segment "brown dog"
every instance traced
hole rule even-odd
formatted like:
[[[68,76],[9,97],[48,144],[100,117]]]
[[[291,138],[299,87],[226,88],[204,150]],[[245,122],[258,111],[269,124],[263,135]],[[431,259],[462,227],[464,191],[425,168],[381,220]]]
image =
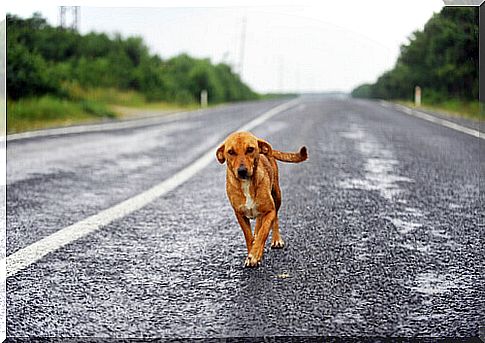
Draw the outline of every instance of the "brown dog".
[[[276,160],[297,163],[307,160],[307,152],[306,147],[302,147],[298,153],[289,153],[273,150],[270,144],[263,140],[259,139],[249,132],[236,132],[231,134],[217,150],[216,157],[221,164],[227,161],[226,182],[226,190],[229,199],[245,237],[248,254],[244,265],[251,268],[260,264],[269,232],[272,228],[272,235],[271,248],[282,248],[284,244],[279,232],[277,213],[281,204],[281,192],[278,179],[278,169]],[[257,219],[253,236],[251,229],[250,219]]]

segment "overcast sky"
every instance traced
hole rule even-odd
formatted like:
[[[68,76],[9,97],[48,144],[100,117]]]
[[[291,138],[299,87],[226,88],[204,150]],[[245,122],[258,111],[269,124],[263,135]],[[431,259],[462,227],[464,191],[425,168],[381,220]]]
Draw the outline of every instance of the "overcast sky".
[[[353,1],[280,1],[278,6],[275,2],[255,1],[231,1],[231,7],[220,1],[202,1],[156,2],[165,7],[132,7],[147,5],[147,1],[135,2],[94,2],[108,6],[115,4],[122,7],[93,7],[93,2],[82,2],[89,7],[81,6],[80,31],[84,33],[91,31],[112,33],[118,32],[125,36],[142,36],[152,52],[166,58],[185,52],[196,57],[209,58],[214,62],[226,62],[242,73],[242,79],[258,92],[283,91],[350,91],[356,86],[365,82],[373,82],[383,72],[392,68],[399,53],[400,44],[406,43],[411,32],[422,28],[428,19],[443,7],[442,0],[411,0],[391,1],[387,0]],[[54,25],[58,25],[58,4],[54,1],[33,2],[27,1],[11,1],[7,6],[6,11],[25,17],[38,10]],[[244,42],[244,54],[240,53]]]

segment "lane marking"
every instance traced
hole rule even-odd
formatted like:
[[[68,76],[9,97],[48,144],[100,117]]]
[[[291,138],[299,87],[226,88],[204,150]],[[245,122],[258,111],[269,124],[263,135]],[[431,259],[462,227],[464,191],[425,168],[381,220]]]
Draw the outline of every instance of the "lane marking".
[[[402,105],[394,105],[394,108],[409,115],[416,117],[438,124],[455,130],[481,139],[485,139],[485,133],[471,128],[466,127],[450,121],[446,120],[418,111],[409,108]],[[380,101],[381,105],[385,107],[392,107],[384,101]]]
[[[137,195],[87,218],[64,228],[28,246],[21,249],[5,258],[0,261],[0,266],[6,264],[6,276],[2,270],[0,278],[2,281],[34,263],[50,253],[64,246],[97,230],[115,220],[122,218],[143,207],[158,198],[175,189],[211,163],[216,163],[215,155],[216,149],[223,143],[221,142],[209,150],[201,157],[191,164],[157,185]],[[239,128],[238,131],[247,131],[252,129],[266,121],[277,114],[286,110],[294,106],[299,103],[300,99],[295,99],[279,105],[273,108]]]

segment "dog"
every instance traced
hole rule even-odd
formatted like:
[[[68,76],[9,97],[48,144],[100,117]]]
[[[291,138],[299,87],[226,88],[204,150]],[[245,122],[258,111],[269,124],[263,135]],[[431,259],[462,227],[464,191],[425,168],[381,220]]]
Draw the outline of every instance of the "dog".
[[[221,146],[216,150],[217,161],[222,164],[226,163],[226,193],[235,213],[238,222],[242,229],[245,238],[248,255],[245,261],[245,267],[254,267],[260,264],[262,259],[265,245],[270,230],[272,230],[271,248],[283,248],[285,243],[281,237],[278,224],[278,212],[281,205],[281,193],[279,182],[278,167],[276,161],[298,163],[307,160],[308,155],[306,146],[301,147],[298,153],[291,153],[274,150],[268,142],[255,136],[249,132],[235,132],[230,134]],[[257,219],[253,235],[251,228],[250,219]]]

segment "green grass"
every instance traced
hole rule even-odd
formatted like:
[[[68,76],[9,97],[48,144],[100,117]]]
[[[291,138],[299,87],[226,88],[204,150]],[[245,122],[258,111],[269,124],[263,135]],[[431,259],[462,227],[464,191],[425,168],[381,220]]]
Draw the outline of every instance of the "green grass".
[[[65,83],[63,88],[66,99],[48,95],[40,97],[27,98],[7,101],[7,134],[47,128],[72,125],[100,121],[107,118],[132,119],[156,115],[162,115],[175,112],[193,110],[201,107],[197,103],[181,104],[162,101],[152,102],[148,101],[144,95],[132,90],[121,90],[113,88],[83,88],[73,83]]]
[[[199,108],[198,104],[185,104],[171,103],[163,101],[158,101],[154,102],[148,101],[144,95],[136,91],[130,90],[122,90],[114,88],[82,88],[75,84],[65,84],[64,88],[71,99],[83,99],[98,103],[104,104],[110,108],[112,112],[116,113],[121,118],[130,117],[136,117],[138,112],[147,112],[144,110],[153,110],[161,113],[166,112],[171,112],[189,110]]]
[[[69,98],[77,100],[90,100],[90,101],[103,103],[109,105],[115,105],[129,107],[141,107],[147,104],[147,100],[144,95],[138,92],[130,90],[121,90],[114,88],[83,88],[75,84],[64,84],[65,91],[69,94]]]
[[[4,137],[6,133],[6,123],[5,104],[5,100],[1,98],[0,99],[1,112],[0,117],[0,137]]]
[[[480,105],[479,101],[465,101],[453,99],[437,103],[429,103],[423,102],[420,108],[425,109],[457,117],[462,117],[473,120],[485,120],[485,113],[480,109]],[[414,105],[414,102],[408,101],[395,101],[398,103],[405,105],[409,107],[416,108]]]
[[[44,96],[39,98],[31,98],[21,99],[17,101],[7,101],[7,133],[12,133],[57,126],[66,126],[80,123],[93,122],[108,118],[115,118],[116,114],[112,111],[104,104],[88,100],[83,100],[77,101],[61,99],[50,96]]]
[[[259,97],[260,100],[268,100],[279,99],[296,97],[299,94],[295,93],[264,93],[266,94],[261,94]]]
[[[116,106],[133,108],[156,109],[165,109],[192,108],[196,108],[199,106],[194,103],[185,105],[160,101],[150,101],[142,94],[136,91],[130,90],[122,90],[114,88],[83,88],[73,84],[65,84],[64,87],[70,98],[79,100],[83,99],[103,103],[110,106]]]
[[[53,127],[66,126],[91,122],[97,122],[109,118],[135,118],[147,115],[159,115],[173,112],[190,110],[198,108],[197,104],[180,105],[175,103],[161,102],[150,102],[139,92],[128,90],[120,90],[113,88],[101,88],[85,89],[73,84],[65,84],[64,89],[68,99],[63,99],[53,96],[46,96],[7,101],[7,130],[8,134]]]

